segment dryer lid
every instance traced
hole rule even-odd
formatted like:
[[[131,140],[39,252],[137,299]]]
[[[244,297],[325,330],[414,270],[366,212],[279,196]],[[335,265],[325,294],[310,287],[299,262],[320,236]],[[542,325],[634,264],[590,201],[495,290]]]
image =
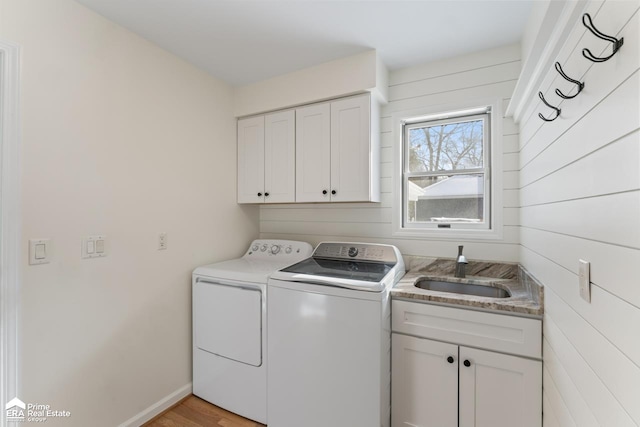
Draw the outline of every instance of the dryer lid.
[[[236,281],[262,284],[266,284],[271,274],[279,269],[289,265],[292,261],[266,261],[241,258],[203,266],[198,268],[193,272],[194,276],[199,276],[217,279],[223,279]]]

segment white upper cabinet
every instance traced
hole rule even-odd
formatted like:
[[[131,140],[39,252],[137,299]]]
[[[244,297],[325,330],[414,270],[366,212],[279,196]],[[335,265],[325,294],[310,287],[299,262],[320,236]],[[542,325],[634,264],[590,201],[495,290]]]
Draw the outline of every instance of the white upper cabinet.
[[[238,203],[260,203],[264,201],[264,169],[265,165],[264,160],[264,133],[265,123],[264,116],[261,116],[238,120],[238,183],[238,196],[237,194]]]
[[[296,202],[354,202],[379,201],[379,162],[378,111],[369,94],[365,94],[321,104],[296,109],[296,179],[297,183]]]
[[[372,101],[370,93],[341,99],[335,101],[302,106],[294,110],[289,110],[238,120],[238,203],[347,202],[380,202],[379,115],[378,103]]]
[[[238,120],[238,203],[283,203],[295,201],[295,110],[290,110],[267,115]]]
[[[330,188],[331,184],[330,169],[330,123],[330,103],[324,103],[296,109],[296,202],[317,202],[330,201]]]
[[[331,103],[331,201],[369,201],[373,199],[371,189],[372,148],[370,138],[371,127],[370,122],[370,97],[366,95],[339,100]]]
[[[286,203],[295,201],[295,110],[291,110],[265,115],[265,156],[264,160],[265,166],[264,189],[266,203]]]

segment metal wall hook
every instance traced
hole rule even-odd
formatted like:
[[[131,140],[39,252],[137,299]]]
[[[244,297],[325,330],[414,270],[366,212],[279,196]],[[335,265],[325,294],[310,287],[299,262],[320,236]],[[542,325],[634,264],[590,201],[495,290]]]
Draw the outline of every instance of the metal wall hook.
[[[602,58],[594,56],[589,49],[585,48],[582,51],[583,56],[593,62],[604,62],[608,60],[615,55],[624,43],[624,38],[618,39],[614,37],[606,35],[598,30],[594,25],[592,19],[588,13],[585,13],[582,19],[584,26],[588,29],[597,37],[603,40],[613,43],[613,50],[612,54],[606,57]]]
[[[555,62],[555,67],[559,74],[568,81],[577,85],[579,90],[573,95],[569,96],[562,93],[559,89],[555,88],[555,93],[559,96],[564,99],[571,99],[576,97],[583,89],[585,84],[584,83],[569,77],[565,74],[559,62]]]
[[[538,115],[541,119],[548,122],[553,121],[558,118],[561,112],[561,110],[560,109],[556,107],[551,105],[546,101],[542,92],[539,92],[539,96],[543,103],[548,107],[556,111],[556,113],[555,117],[551,118],[545,118],[540,112]]]

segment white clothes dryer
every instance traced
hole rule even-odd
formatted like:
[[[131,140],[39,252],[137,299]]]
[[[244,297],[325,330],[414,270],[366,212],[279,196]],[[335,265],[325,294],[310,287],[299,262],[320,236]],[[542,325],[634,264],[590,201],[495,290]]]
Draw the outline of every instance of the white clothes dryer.
[[[306,242],[282,240],[254,240],[242,258],[202,266],[194,270],[192,279],[193,317],[193,394],[216,405],[247,418],[267,424],[267,369],[266,286],[271,273],[311,256],[313,248]]]

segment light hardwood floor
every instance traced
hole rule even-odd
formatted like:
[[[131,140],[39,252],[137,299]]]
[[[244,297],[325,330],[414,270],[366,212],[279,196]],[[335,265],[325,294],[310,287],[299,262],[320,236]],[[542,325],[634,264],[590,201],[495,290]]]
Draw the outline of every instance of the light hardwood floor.
[[[235,414],[213,405],[193,395],[191,395],[169,409],[143,425],[143,427],[247,427],[266,427],[265,425],[246,419]]]

